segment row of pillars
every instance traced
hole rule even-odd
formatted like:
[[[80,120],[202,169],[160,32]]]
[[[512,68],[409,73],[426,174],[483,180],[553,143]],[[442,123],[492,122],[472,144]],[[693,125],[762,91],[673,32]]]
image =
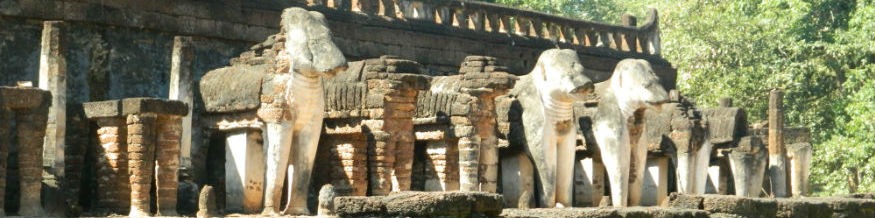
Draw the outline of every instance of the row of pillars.
[[[51,92],[51,106],[48,110],[47,123],[41,155],[42,159],[41,164],[46,165],[47,175],[41,179],[51,191],[45,192],[46,212],[53,215],[64,215],[67,209],[71,207],[78,207],[78,185],[67,181],[65,173],[67,168],[66,163],[65,150],[68,145],[65,141],[67,133],[67,44],[69,40],[65,35],[68,31],[65,23],[61,21],[44,21],[43,26],[40,55],[39,88]],[[193,74],[192,65],[194,56],[191,37],[175,37],[174,42],[170,83],[170,99],[178,100],[189,105],[193,103]],[[176,161],[185,171],[192,168],[191,156],[192,140],[192,118],[191,107],[187,113],[179,117],[180,123],[180,133],[174,135],[180,136]],[[106,201],[125,201],[131,197],[125,197],[123,191],[138,187],[129,187],[121,183],[117,189],[102,189],[97,192],[103,197],[99,201],[102,207],[114,210],[124,206],[113,203],[106,204]],[[122,120],[109,121],[99,118],[96,123],[110,125],[101,127],[99,134],[115,135],[124,139],[124,132],[119,132],[118,128],[125,129],[124,127],[109,127],[118,124],[127,125],[125,118],[117,118]],[[100,164],[111,167],[100,170],[108,171],[124,171],[127,166],[123,163],[124,159],[106,157]],[[106,155],[121,155],[116,150],[110,149]],[[110,142],[103,143],[109,138],[100,138],[102,145],[106,146]],[[151,115],[146,115],[147,122],[151,119]],[[115,143],[125,144],[127,142],[123,140]],[[165,210],[164,214],[176,214]]]

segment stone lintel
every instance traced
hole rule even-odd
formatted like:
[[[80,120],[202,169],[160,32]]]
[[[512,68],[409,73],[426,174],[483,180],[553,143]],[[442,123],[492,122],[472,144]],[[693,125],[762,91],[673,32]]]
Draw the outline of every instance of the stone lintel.
[[[5,107],[13,109],[27,109],[34,108],[39,106],[43,103],[43,99],[50,98],[50,92],[42,90],[37,88],[29,87],[12,87],[0,86],[0,101]]]
[[[90,119],[110,117],[115,117],[133,114],[148,113],[153,113],[165,115],[171,115],[184,116],[188,114],[188,106],[186,103],[179,101],[154,98],[140,97],[136,98],[128,98],[116,100],[111,100],[95,102],[87,102],[83,104],[86,116]]]

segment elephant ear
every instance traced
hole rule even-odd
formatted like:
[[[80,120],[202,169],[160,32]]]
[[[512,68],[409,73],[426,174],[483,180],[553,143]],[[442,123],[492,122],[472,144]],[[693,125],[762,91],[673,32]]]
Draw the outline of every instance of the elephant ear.
[[[309,44],[309,31],[307,27],[312,24],[311,14],[307,10],[300,8],[294,7],[283,10],[281,22],[282,28],[285,32],[285,51],[288,55],[289,61],[291,65],[290,70],[301,72],[313,71],[313,56]]]

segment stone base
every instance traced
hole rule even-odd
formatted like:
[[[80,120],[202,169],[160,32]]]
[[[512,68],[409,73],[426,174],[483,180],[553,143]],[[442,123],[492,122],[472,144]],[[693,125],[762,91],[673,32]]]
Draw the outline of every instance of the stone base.
[[[711,213],[711,217],[814,217],[875,217],[875,200],[836,197],[796,198],[751,198],[726,195],[692,195],[672,194],[667,202],[669,207],[678,208],[704,210]]]
[[[336,197],[334,204],[337,215],[341,217],[358,217],[362,216],[375,217],[471,217],[496,216],[500,214],[503,203],[502,195],[480,192],[400,192],[385,196],[363,197]]]
[[[504,209],[501,216],[511,218],[545,217],[560,218],[566,217],[570,218],[575,217],[610,218],[621,217],[664,217],[687,218],[704,218],[709,217],[708,212],[702,210],[671,208],[646,207],[629,207],[625,208],[565,208],[561,209],[555,208],[523,209]]]

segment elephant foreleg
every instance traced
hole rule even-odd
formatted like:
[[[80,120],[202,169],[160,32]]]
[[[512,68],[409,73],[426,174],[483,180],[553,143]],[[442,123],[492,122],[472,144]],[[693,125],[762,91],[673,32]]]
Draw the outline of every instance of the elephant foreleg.
[[[556,166],[557,154],[557,143],[556,136],[552,129],[546,129],[543,139],[541,142],[540,155],[533,154],[538,171],[541,191],[542,195],[540,197],[540,205],[543,207],[552,208],[556,206],[556,174],[557,170]]]
[[[289,178],[287,205],[283,213],[287,215],[309,215],[310,213],[307,207],[307,200],[312,168],[315,158],[320,134],[321,122],[304,128],[300,132],[296,132],[289,158],[288,172]]]
[[[573,182],[575,159],[576,133],[572,131],[560,137],[561,137],[558,143],[557,151],[556,174],[556,207],[571,207],[573,198]]]
[[[643,188],[643,183],[645,172],[647,157],[647,147],[639,143],[631,143],[631,155],[630,160],[631,160],[629,172],[630,173],[629,190],[629,206],[640,206]]]
[[[286,176],[286,169],[289,159],[289,154],[292,145],[293,131],[293,122],[288,121],[282,122],[269,122],[264,126],[265,130],[264,143],[268,146],[265,151],[266,165],[265,184],[264,209],[263,214],[268,215],[277,215],[280,206],[281,200],[283,182]]]
[[[599,145],[601,156],[609,179],[611,192],[611,200],[614,207],[624,207],[627,205],[629,180],[629,167],[631,155],[629,155],[631,151],[628,141],[628,133],[621,130],[613,129],[608,125],[602,125],[594,129],[596,138]]]

